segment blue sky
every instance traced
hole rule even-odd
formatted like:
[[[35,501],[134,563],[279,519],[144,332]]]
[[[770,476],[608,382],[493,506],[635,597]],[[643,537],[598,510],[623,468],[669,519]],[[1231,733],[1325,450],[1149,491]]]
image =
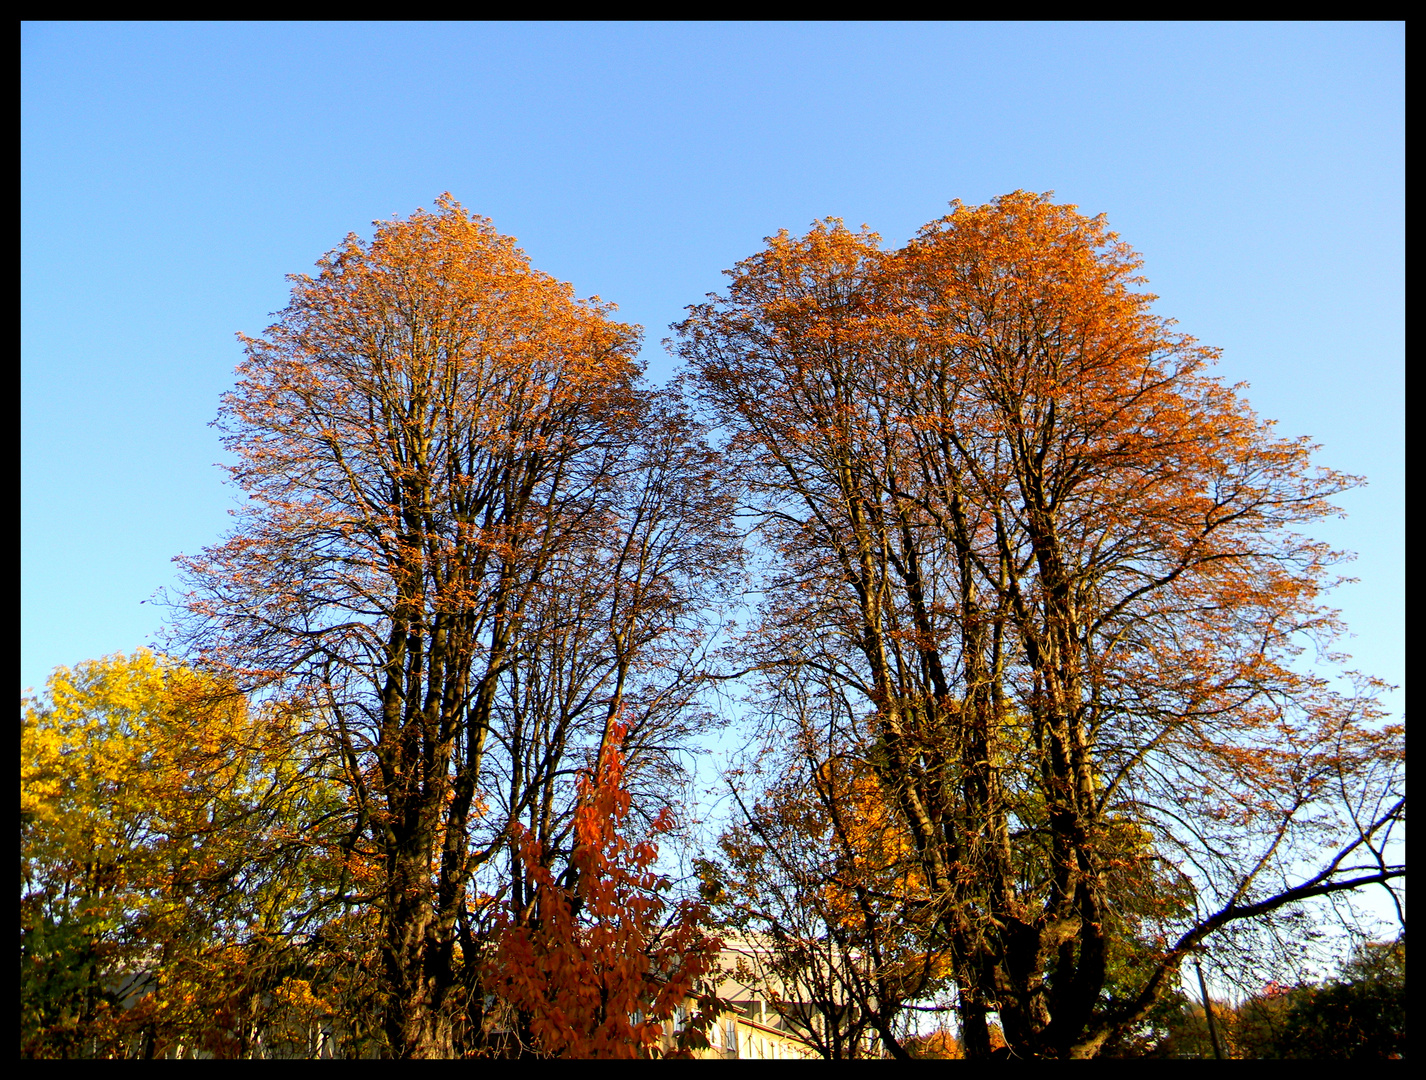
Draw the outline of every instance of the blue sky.
[[[520,241],[537,267],[620,306],[621,316],[646,326],[645,359],[655,382],[673,370],[659,343],[685,307],[721,285],[720,271],[756,250],[764,236],[832,215],[901,243],[956,198],[974,204],[1023,187],[1100,214],[1145,257],[1150,286],[1182,331],[1226,350],[1218,370],[1286,435],[1312,435],[1325,465],[1367,476],[1370,485],[1339,500],[1349,514],[1315,533],[1360,555],[1335,598],[1355,635],[1343,644],[1360,668],[1399,684],[1404,681],[1404,24],[79,24],[22,24],[21,687],[40,686],[51,668],[151,642],[164,613],[142,602],[173,579],[172,557],[217,541],[233,504],[211,420],[240,355],[234,332],[259,333],[286,298],[285,274],[303,271],[351,230],[369,235],[371,220],[409,213],[446,191]]]

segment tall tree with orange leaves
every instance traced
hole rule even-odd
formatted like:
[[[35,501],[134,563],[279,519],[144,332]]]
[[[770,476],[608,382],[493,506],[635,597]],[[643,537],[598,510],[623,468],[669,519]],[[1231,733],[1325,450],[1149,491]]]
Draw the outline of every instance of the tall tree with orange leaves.
[[[568,755],[601,749],[616,715],[628,718],[630,770],[673,772],[673,753],[688,725],[709,596],[733,550],[717,461],[675,399],[638,386],[638,328],[612,320],[610,308],[533,269],[512,240],[444,195],[435,211],[379,223],[370,243],[353,236],[318,262],[317,276],[294,275],[290,302],[261,337],[244,338],[247,356],[219,417],[248,504],[228,541],[188,560],[183,642],[200,661],[251,686],[299,687],[323,709],[334,755],[353,794],[352,848],[378,870],[366,898],[380,915],[385,1032],[391,1053],[405,1057],[449,1056],[482,1029],[480,979],[494,906],[523,911],[532,892],[510,836],[522,820],[552,861],[569,853],[576,797]],[[477,893],[471,882],[482,871],[490,888]]]
[[[866,757],[919,855],[958,993],[962,1040],[968,1056],[988,1056],[994,1015],[1014,1056],[1092,1057],[1140,1024],[1185,957],[1236,925],[1281,917],[1311,898],[1399,882],[1405,867],[1394,841],[1404,817],[1401,728],[1384,724],[1370,691],[1344,696],[1295,661],[1305,645],[1341,630],[1320,599],[1339,555],[1294,531],[1335,511],[1329,500],[1357,480],[1313,465],[1308,442],[1278,438],[1233,389],[1205,374],[1215,355],[1154,314],[1137,276],[1140,260],[1101,220],[1019,191],[981,207],[954,206],[899,252],[829,220],[799,239],[783,232],[732,271],[728,292],[694,308],[678,330],[704,399],[727,430],[740,475],[760,493],[776,570],[767,587],[757,661],[767,673],[801,666],[832,675],[870,718]]]

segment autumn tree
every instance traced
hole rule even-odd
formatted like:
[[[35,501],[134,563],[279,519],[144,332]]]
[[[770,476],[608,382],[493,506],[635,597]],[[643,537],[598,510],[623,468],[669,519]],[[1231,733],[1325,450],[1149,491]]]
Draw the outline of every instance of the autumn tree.
[[[712,1002],[706,978],[716,967],[721,941],[704,930],[708,914],[701,904],[686,900],[672,906],[660,896],[670,888],[669,880],[652,870],[658,855],[657,837],[673,827],[667,807],[652,824],[649,839],[635,840],[621,744],[626,731],[617,723],[594,775],[587,773],[580,779],[574,825],[575,841],[566,872],[558,881],[534,832],[521,828],[515,833],[523,868],[534,890],[531,914],[522,923],[506,922],[489,984],[509,1006],[505,1027],[517,1049],[542,1057],[621,1058],[659,1056],[665,1051],[665,1025],[684,1024],[672,1033],[675,1050],[687,1051],[694,1043],[706,1045],[706,1029],[717,1016],[709,1007],[687,1016],[687,1001]]]
[[[1217,353],[1172,330],[1138,286],[1139,258],[1097,219],[1020,191],[981,208],[958,205],[897,252],[829,220],[799,239],[783,232],[732,271],[728,292],[694,308],[677,330],[704,400],[728,431],[735,467],[759,497],[770,561],[756,662],[767,673],[803,666],[833,676],[868,714],[866,756],[919,855],[957,987],[962,1041],[968,1056],[987,1056],[995,1015],[1014,1056],[1091,1057],[1139,1024],[1193,952],[1236,925],[1274,918],[1315,897],[1398,882],[1405,872],[1395,840],[1404,812],[1401,728],[1384,725],[1370,692],[1343,696],[1297,661],[1305,644],[1327,642],[1340,627],[1320,601],[1338,554],[1294,531],[1334,512],[1330,499],[1357,481],[1312,465],[1308,442],[1276,437],[1238,392],[1205,373]]]
[[[142,650],[56,670],[43,696],[22,702],[21,756],[21,1054],[64,1057],[163,1056],[194,1049],[216,1056],[245,1056],[282,1018],[271,997],[290,980],[313,980],[312,969],[321,967],[326,988],[343,980],[342,964],[320,941],[337,933],[344,913],[329,900],[342,867],[337,835],[325,825],[340,816],[342,793],[309,754],[291,702],[274,701],[256,709],[221,680]]]
[[[519,917],[534,894],[513,842],[512,825],[523,820],[551,862],[569,855],[576,799],[571,754],[601,751],[615,715],[628,719],[630,775],[662,774],[656,797],[669,795],[680,731],[691,725],[706,612],[735,539],[728,533],[718,462],[676,399],[638,386],[638,328],[612,320],[608,304],[576,300],[570,287],[534,270],[513,241],[444,196],[435,211],[379,223],[370,242],[352,236],[319,262],[316,276],[294,275],[290,303],[261,337],[247,338],[237,388],[225,397],[219,422],[247,503],[229,540],[189,560],[181,639],[201,662],[265,693],[297,688],[320,704],[352,798],[352,850],[377,868],[364,898],[379,913],[385,1033],[393,1055],[442,1056],[482,1030],[480,976],[490,926],[502,904]]]

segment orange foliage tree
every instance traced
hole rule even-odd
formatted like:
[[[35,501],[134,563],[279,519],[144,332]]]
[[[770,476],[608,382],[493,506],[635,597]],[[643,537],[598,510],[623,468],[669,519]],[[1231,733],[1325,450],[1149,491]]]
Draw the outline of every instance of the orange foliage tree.
[[[628,716],[631,771],[675,781],[674,747],[688,728],[710,595],[734,546],[717,461],[675,398],[638,385],[638,327],[613,321],[610,308],[533,269],[514,241],[444,196],[435,211],[378,224],[370,243],[353,236],[319,262],[316,276],[295,275],[289,304],[262,336],[244,339],[247,356],[219,414],[234,478],[249,498],[228,541],[189,559],[181,643],[194,657],[246,685],[297,690],[320,705],[332,759],[352,793],[348,848],[376,877],[357,895],[379,914],[383,1021],[390,1053],[400,1056],[448,1056],[483,1031],[481,965],[493,906],[526,907],[530,888],[508,842],[510,826],[523,821],[550,853],[568,846],[575,802],[566,755],[602,745],[615,715]],[[478,872],[504,879],[479,902],[469,885]]]
[[[1296,662],[1304,646],[1341,629],[1320,599],[1338,555],[1294,530],[1334,512],[1329,500],[1356,480],[1312,465],[1307,441],[1278,438],[1233,389],[1205,374],[1215,355],[1151,312],[1152,295],[1137,290],[1139,258],[1097,219],[1020,191],[978,208],[958,205],[897,253],[830,220],[799,238],[782,233],[732,271],[728,292],[694,308],[677,330],[703,397],[728,432],[737,470],[761,500],[774,572],[767,586],[756,660],[767,673],[802,668],[829,674],[869,718],[865,754],[919,857],[957,990],[962,1042],[968,1056],[988,1056],[994,1015],[1015,1056],[1091,1057],[1141,1023],[1186,956],[1236,925],[1275,918],[1314,897],[1395,883],[1405,874],[1394,832],[1404,818],[1402,729],[1384,724],[1370,691],[1344,696]]]
[[[666,1023],[683,1021],[686,1000],[696,997],[703,1006],[674,1034],[679,1052],[707,1044],[704,1029],[715,1020],[703,979],[715,969],[721,942],[703,931],[707,913],[702,904],[683,901],[665,921],[666,902],[659,896],[670,884],[651,869],[659,850],[653,838],[635,842],[626,837],[632,800],[624,785],[623,726],[616,724],[596,775],[582,778],[574,821],[575,843],[565,872],[557,882],[542,844],[528,829],[516,832],[521,861],[536,890],[525,921],[507,925],[500,939],[491,982],[511,1008],[510,1027],[521,1049],[542,1057],[619,1058],[661,1056]],[[651,826],[655,838],[673,827],[666,807]]]

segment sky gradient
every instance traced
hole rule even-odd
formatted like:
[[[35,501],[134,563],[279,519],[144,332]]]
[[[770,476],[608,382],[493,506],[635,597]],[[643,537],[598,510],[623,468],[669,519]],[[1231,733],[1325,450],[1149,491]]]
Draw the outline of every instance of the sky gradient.
[[[536,267],[619,306],[620,317],[643,324],[649,378],[660,383],[674,368],[660,344],[673,322],[770,234],[834,215],[899,245],[955,198],[975,204],[1016,189],[1044,192],[1098,214],[1142,255],[1159,313],[1224,354],[1219,369],[1283,435],[1314,437],[1321,464],[1365,476],[1370,484],[1339,499],[1347,514],[1313,533],[1360,556],[1345,572],[1361,578],[1333,594],[1355,636],[1342,644],[1359,668],[1397,684],[1404,682],[1404,24],[1367,24],[100,24],[22,23],[21,687],[41,686],[51,668],[153,642],[164,611],[143,602],[174,579],[172,557],[218,541],[235,497],[214,464],[224,456],[210,423],[241,355],[235,332],[260,333],[287,298],[286,274],[304,271],[349,233],[432,204],[444,190],[518,240]]]

